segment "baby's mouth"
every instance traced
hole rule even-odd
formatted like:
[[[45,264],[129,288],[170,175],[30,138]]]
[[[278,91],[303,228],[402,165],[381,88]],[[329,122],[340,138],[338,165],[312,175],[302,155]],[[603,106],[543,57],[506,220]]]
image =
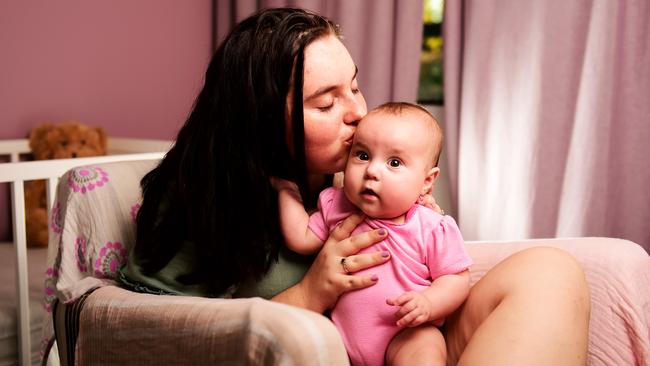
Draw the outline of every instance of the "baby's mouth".
[[[375,199],[379,198],[378,194],[371,189],[367,188],[361,191],[361,196],[366,199]]]

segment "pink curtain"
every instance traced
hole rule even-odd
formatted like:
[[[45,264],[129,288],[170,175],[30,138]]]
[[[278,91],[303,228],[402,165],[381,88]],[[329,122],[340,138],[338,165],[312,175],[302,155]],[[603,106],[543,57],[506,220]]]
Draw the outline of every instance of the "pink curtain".
[[[643,0],[611,1],[580,1],[460,0],[446,2],[444,26],[445,48],[445,115],[450,177],[461,228],[468,239],[517,239],[542,237],[607,236],[629,239],[650,250],[650,35],[650,2]]]
[[[290,6],[308,9],[330,18],[341,26],[344,42],[359,68],[359,83],[370,108],[390,100],[415,102],[417,97],[417,88],[419,73],[419,60],[422,38],[422,19],[423,5],[421,0],[408,1],[388,0],[215,0],[215,24],[216,42],[222,40],[234,24],[261,8]]]

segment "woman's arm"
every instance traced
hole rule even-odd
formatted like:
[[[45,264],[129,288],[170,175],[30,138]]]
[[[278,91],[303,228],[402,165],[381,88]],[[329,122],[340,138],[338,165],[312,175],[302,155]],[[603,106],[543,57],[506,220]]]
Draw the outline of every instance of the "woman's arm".
[[[360,250],[384,239],[387,234],[384,228],[365,232],[350,237],[352,232],[363,220],[365,216],[358,214],[353,214],[345,220],[333,231],[302,280],[293,286],[273,297],[272,300],[322,313],[332,307],[343,293],[373,285],[381,280],[376,275],[356,276],[345,272],[341,264],[341,259],[346,257],[346,267],[351,273],[384,263],[390,259],[390,255],[386,252],[379,252],[368,254],[355,254]]]

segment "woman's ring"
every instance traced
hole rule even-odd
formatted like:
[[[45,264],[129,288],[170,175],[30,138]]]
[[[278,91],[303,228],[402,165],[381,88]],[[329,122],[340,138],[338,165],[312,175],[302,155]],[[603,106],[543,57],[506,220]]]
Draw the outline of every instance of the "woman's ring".
[[[347,266],[346,261],[346,257],[343,257],[340,262],[341,265],[343,269],[346,274],[349,274],[350,272]]]

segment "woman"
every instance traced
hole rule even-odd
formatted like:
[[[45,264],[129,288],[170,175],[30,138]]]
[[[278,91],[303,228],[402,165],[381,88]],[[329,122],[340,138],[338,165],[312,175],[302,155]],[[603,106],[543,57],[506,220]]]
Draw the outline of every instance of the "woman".
[[[205,84],[188,119],[179,134],[175,145],[158,167],[142,180],[144,200],[138,216],[137,243],[122,274],[123,282],[140,291],[208,296],[262,296],[322,313],[331,308],[341,293],[373,285],[379,279],[371,275],[355,276],[353,272],[389,261],[380,254],[354,254],[382,239],[385,234],[377,230],[349,237],[363,217],[352,215],[335,230],[315,259],[301,258],[284,253],[277,215],[277,196],[270,183],[271,176],[296,181],[307,204],[313,204],[318,191],[332,183],[330,175],[343,169],[357,121],[367,112],[365,101],[356,83],[357,68],[339,38],[336,26],[323,17],[298,9],[262,10],[238,24],[218,49],[207,70]],[[445,332],[451,364],[580,364],[585,363],[589,309],[588,291],[582,270],[567,253],[547,248],[536,248],[515,254],[493,268],[472,289],[466,302],[447,322]],[[340,265],[342,257],[346,259],[347,274]]]

